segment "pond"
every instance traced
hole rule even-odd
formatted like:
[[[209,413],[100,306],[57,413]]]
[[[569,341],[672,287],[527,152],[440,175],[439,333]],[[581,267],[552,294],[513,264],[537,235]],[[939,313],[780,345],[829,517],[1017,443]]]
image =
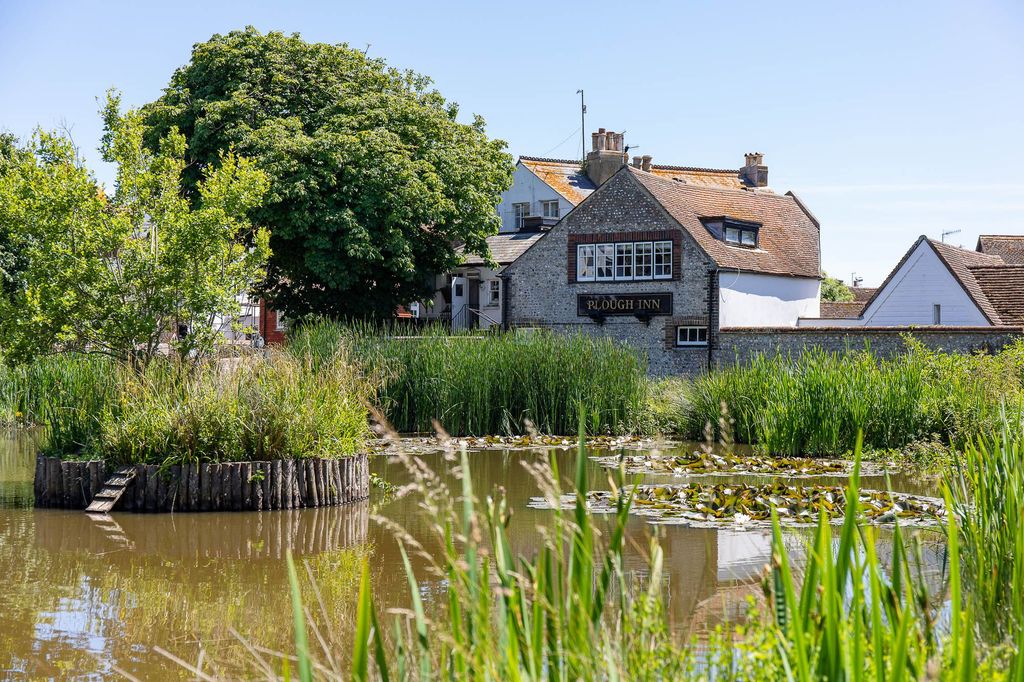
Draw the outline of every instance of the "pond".
[[[370,517],[382,514],[424,539],[428,522],[409,499],[386,500],[376,491],[370,501],[342,507],[265,512],[140,515],[114,512],[107,520],[94,520],[78,511],[32,509],[32,480],[35,446],[31,433],[0,433],[0,569],[6,582],[0,597],[0,678],[76,677],[98,679],[121,670],[146,680],[182,676],[182,670],[153,649],[158,646],[194,663],[204,648],[206,665],[215,660],[221,673],[236,676],[249,655],[234,633],[256,646],[277,650],[291,649],[292,627],[284,553],[289,547],[315,577],[337,641],[350,641],[359,567],[368,558],[379,612],[408,605],[408,587],[397,545],[390,533]],[[652,525],[635,515],[629,520],[625,567],[640,579],[645,575],[647,538],[656,532],[665,552],[665,608],[679,636],[699,635],[718,624],[743,619],[749,595],[761,595],[760,578],[769,555],[770,537],[766,529],[702,528]],[[508,531],[516,551],[527,554],[537,545],[536,527],[549,512],[527,507],[539,491],[521,463],[545,456],[547,452],[496,448],[471,452],[472,475],[478,495],[502,485],[514,512]],[[938,531],[915,530],[922,541],[923,571],[934,594],[941,595],[945,584],[945,551]],[[446,597],[446,587],[419,562],[414,565],[427,606]],[[406,481],[403,465],[381,454],[370,459],[372,471],[393,484]],[[911,475],[892,478],[893,490],[934,496],[937,485]],[[451,465],[439,454],[421,446],[419,456],[443,476]],[[553,450],[561,472],[572,472],[576,453],[571,448]],[[801,556],[807,530],[787,530],[788,543]],[[606,487],[607,471],[589,459],[593,487]],[[647,474],[644,483],[685,481],[669,474]],[[764,482],[766,477],[729,475],[719,481]],[[887,561],[889,532],[881,530],[879,553]],[[866,476],[865,487],[885,488],[883,479]],[[822,477],[812,480],[833,483],[842,479]]]

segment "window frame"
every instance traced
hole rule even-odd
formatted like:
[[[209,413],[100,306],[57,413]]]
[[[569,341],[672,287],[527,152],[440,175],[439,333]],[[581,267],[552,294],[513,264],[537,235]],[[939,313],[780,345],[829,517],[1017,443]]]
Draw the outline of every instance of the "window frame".
[[[286,331],[287,329],[285,316],[279,311],[275,311],[275,326],[274,331],[281,332]]]
[[[932,307],[932,325],[938,326],[942,324],[941,319],[942,319],[941,312],[941,304],[935,303]]]
[[[541,215],[545,218],[554,218],[556,219],[560,217],[560,202],[556,199],[551,200],[541,200]],[[550,215],[548,210],[549,206],[554,206],[554,213]]]
[[[491,307],[498,306],[500,302],[501,283],[499,279],[488,280],[488,306]]]
[[[576,274],[576,282],[591,282],[596,281],[596,244],[577,244]],[[585,276],[582,269],[587,262],[588,257],[585,252],[590,251],[589,259],[590,259],[589,265],[591,269],[589,276]]]
[[[614,277],[615,281],[634,281],[634,242],[618,242],[614,244],[615,248],[615,268]],[[625,273],[628,269],[628,275]]]
[[[614,243],[599,243],[595,245],[595,281],[604,282],[610,282],[615,281],[615,257],[616,249]],[[607,269],[607,275],[602,276],[602,269]],[[602,259],[606,259],[603,264]]]
[[[708,344],[708,327],[696,325],[676,325],[675,344],[676,348],[706,347]],[[694,332],[694,340],[690,340],[690,332]],[[688,339],[681,340],[684,331]],[[699,339],[703,335],[703,340]]]
[[[515,202],[512,203],[514,223],[515,228],[520,229],[525,226],[525,218],[529,216],[530,206],[530,202]],[[521,208],[523,212],[521,216],[519,212]]]
[[[659,280],[671,280],[673,276],[672,268],[673,254],[673,244],[671,240],[659,240],[652,242],[652,279]],[[658,250],[659,246],[664,247],[667,245],[667,251],[662,252],[662,257],[668,260],[660,264],[664,271],[659,275]]]
[[[634,243],[634,264],[633,277],[634,281],[648,281],[653,280],[653,241],[640,241]],[[646,247],[646,254],[647,261],[646,265],[642,264],[641,259],[641,247]],[[642,268],[646,268],[647,273],[643,274]]]

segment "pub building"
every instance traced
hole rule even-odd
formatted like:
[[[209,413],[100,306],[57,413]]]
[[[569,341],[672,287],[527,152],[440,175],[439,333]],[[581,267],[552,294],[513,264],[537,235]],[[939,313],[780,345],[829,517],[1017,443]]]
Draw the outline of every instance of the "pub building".
[[[820,257],[819,223],[793,193],[776,194],[767,187],[767,171],[760,154],[747,154],[745,166],[737,171],[651,165],[651,157],[635,157],[630,165],[623,149],[622,135],[602,130],[592,135],[593,147],[581,169],[595,188],[501,271],[502,325],[506,328],[539,328],[608,335],[646,351],[651,374],[697,374],[732,350],[719,344],[719,331],[729,328],[795,328],[800,318],[819,317]]]

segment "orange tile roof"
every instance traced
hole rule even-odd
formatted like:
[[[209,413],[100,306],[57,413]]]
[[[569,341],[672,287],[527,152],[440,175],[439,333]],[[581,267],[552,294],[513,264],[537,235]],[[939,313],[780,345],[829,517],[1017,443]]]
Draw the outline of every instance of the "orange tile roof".
[[[696,185],[669,179],[630,167],[626,167],[635,179],[692,235],[699,245],[721,268],[780,275],[816,278],[820,276],[820,250],[818,226],[794,196]],[[758,233],[758,248],[751,248],[729,245],[715,237],[700,219],[720,216],[761,224]]]
[[[580,161],[576,161],[530,157],[520,157],[519,162],[575,206],[595,190],[596,186],[582,170]]]
[[[518,161],[575,206],[597,187],[582,170],[580,161],[526,156],[521,156]],[[741,175],[739,170],[692,167],[654,164],[651,168],[651,174],[692,185],[726,189],[743,189],[750,186]],[[768,191],[765,187],[759,191]]]

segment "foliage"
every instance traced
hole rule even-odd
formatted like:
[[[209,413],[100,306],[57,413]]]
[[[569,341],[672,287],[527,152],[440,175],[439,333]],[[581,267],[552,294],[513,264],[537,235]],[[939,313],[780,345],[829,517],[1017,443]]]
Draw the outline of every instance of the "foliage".
[[[759,355],[746,365],[725,368],[698,378],[685,391],[686,435],[696,439],[709,432],[714,438],[759,444],[771,454],[841,455],[862,429],[865,444],[873,448],[901,448],[913,442],[941,437],[959,447],[975,435],[993,430],[999,422],[1002,400],[1018,411],[1024,399],[1024,342],[1018,342],[996,355],[946,354],[926,349],[923,345],[907,337],[905,352],[890,359],[880,359],[867,350],[838,353],[807,349],[798,359],[777,355]]]
[[[483,435],[495,433],[527,433],[527,420],[543,433],[572,434],[582,421],[589,433],[636,431],[644,413],[647,385],[645,364],[630,348],[605,337],[561,335],[539,331],[532,333],[502,333],[490,335],[450,334],[441,329],[427,328],[415,339],[391,332],[387,328],[364,325],[344,325],[325,323],[306,325],[297,331],[291,344],[292,351],[315,357],[342,344],[378,387],[377,403],[386,418],[401,432],[432,432],[435,420],[453,435]]]
[[[1024,629],[1024,423],[1006,419],[998,434],[981,437],[967,445],[962,459],[947,471],[946,479],[951,495],[951,509],[957,517],[964,550],[963,576],[969,601],[974,605],[980,631],[989,643],[1019,645],[1021,641],[1014,641],[1014,634]]]
[[[367,414],[371,388],[340,355],[314,368],[311,363],[283,352],[270,357],[246,356],[190,365],[171,359],[158,359],[140,372],[105,358],[64,355],[43,359],[31,365],[0,371],[0,422],[42,423],[48,426],[43,447],[45,453],[64,458],[102,458],[114,464],[131,463],[167,464],[202,461],[236,461],[348,456],[360,450],[368,433]]]
[[[210,352],[221,335],[212,328],[215,318],[238,316],[238,297],[262,277],[268,253],[268,232],[252,226],[246,215],[260,202],[268,185],[263,173],[228,149],[205,166],[197,183],[194,207],[182,197],[179,177],[185,165],[185,141],[177,131],[169,130],[152,152],[142,145],[142,118],[136,111],[121,112],[118,96],[109,93],[103,112],[106,129],[102,147],[103,159],[117,164],[116,192],[108,199],[90,172],[81,165],[72,142],[67,135],[37,131],[27,145],[16,153],[0,175],[0,222],[8,232],[9,248],[22,259],[16,278],[8,278],[9,291],[0,300],[0,344],[13,362],[56,351],[94,352],[147,365],[165,336],[180,324],[188,325],[190,334],[174,343],[182,353]]]
[[[823,301],[837,302],[854,301],[854,294],[840,279],[829,277],[826,273],[822,273],[822,277],[820,293],[820,300]]]
[[[152,149],[170,131],[180,129],[190,143],[183,181],[192,194],[199,185],[199,170],[211,165],[230,148],[255,160],[272,181],[268,202],[251,212],[255,221],[272,229],[272,255],[267,290],[276,307],[294,320],[312,312],[333,316],[391,316],[397,305],[432,295],[432,275],[450,270],[458,261],[453,244],[464,243],[469,252],[487,254],[486,237],[496,232],[500,223],[495,208],[501,193],[511,184],[512,164],[501,141],[487,139],[481,117],[468,124],[457,122],[458,107],[440,96],[426,76],[396,70],[347,46],[305,42],[296,34],[262,33],[250,27],[195,45],[190,62],[176,71],[161,98],[144,108]]]

